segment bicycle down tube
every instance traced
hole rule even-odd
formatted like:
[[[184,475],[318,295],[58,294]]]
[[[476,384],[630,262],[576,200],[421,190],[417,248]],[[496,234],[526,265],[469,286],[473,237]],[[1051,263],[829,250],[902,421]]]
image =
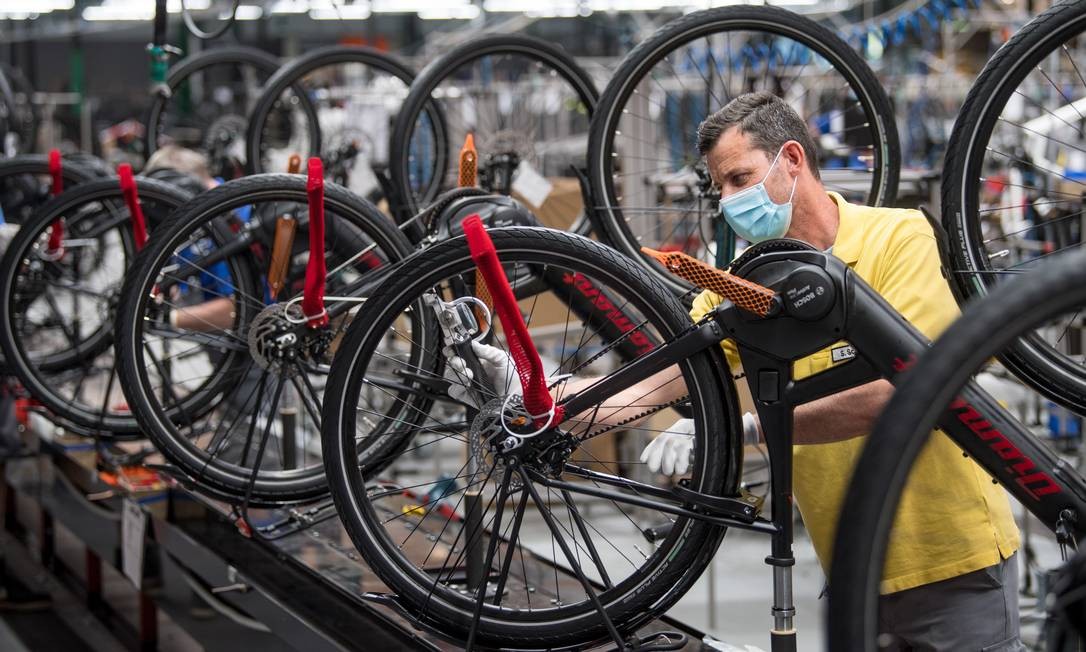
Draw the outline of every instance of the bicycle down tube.
[[[696,506],[682,511],[683,516],[768,532],[773,537],[772,553],[765,561],[774,567],[773,651],[795,650],[794,609],[791,596],[792,536],[792,415],[796,406],[884,377],[892,382],[928,348],[929,341],[840,260],[816,251],[768,252],[746,263],[741,278],[718,271],[718,281],[735,286],[737,300],[769,316],[761,317],[726,300],[690,329],[619,370],[559,402],[570,418],[699,350],[717,346],[724,338],[735,340],[769,449],[773,499],[771,520],[755,519],[764,527],[750,527],[731,506],[684,488],[671,490],[674,501]],[[1068,513],[1079,516],[1067,524],[1082,534],[1086,518],[1086,484],[982,389],[970,382],[939,422],[943,431],[1022,502],[1024,506],[1052,528]],[[796,382],[792,377],[792,363],[844,339],[855,349],[855,357],[820,374]],[[642,484],[616,478],[610,483],[663,499],[664,491],[647,492]],[[775,295],[775,307],[765,308],[764,293],[750,295],[751,282]],[[601,491],[563,482],[564,489],[589,493]],[[630,496],[607,491],[609,498],[629,501]]]

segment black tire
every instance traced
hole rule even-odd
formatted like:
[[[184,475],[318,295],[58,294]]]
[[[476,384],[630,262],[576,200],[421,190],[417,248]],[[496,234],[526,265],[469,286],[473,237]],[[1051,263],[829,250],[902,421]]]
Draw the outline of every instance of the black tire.
[[[876,423],[858,461],[843,506],[833,550],[830,583],[829,603],[828,650],[877,650],[877,596],[892,524],[908,475],[935,425],[949,404],[976,371],[1019,336],[1060,315],[1079,310],[1086,302],[1086,256],[1072,254],[1058,257],[1043,268],[994,289],[984,300],[972,302],[905,376]]]
[[[35,211],[49,199],[50,187],[37,181],[50,179],[48,156],[36,154],[27,154],[0,161],[0,210],[5,222],[20,224],[31,218]],[[70,161],[65,157],[62,164],[62,178],[66,188],[103,176],[98,171]]]
[[[768,6],[733,6],[695,12],[669,22],[640,44],[625,57],[603,93],[593,121],[589,144],[589,180],[603,237],[607,242],[649,269],[670,287],[683,293],[691,288],[640,252],[642,244],[631,230],[618,205],[611,167],[615,135],[626,103],[646,74],[671,52],[685,44],[713,33],[728,30],[745,30],[780,35],[802,44],[826,59],[847,82],[858,98],[868,122],[874,148],[874,170],[866,202],[872,205],[887,205],[896,198],[899,177],[900,147],[892,107],[881,84],[861,57],[840,37],[812,20],[790,11]]]
[[[452,275],[476,273],[465,239],[460,236],[423,251],[404,262],[394,281],[376,293],[350,328],[332,373],[324,409],[323,443],[326,468],[337,508],[350,536],[370,566],[416,618],[458,640],[468,638],[475,597],[438,583],[445,566],[434,575],[434,562],[425,572],[408,556],[407,540],[384,530],[385,519],[374,506],[379,497],[404,490],[395,488],[370,494],[370,489],[387,486],[380,479],[370,488],[355,456],[360,390],[376,349],[401,311],[419,304],[424,291]],[[688,314],[666,288],[631,261],[599,243],[568,233],[540,228],[502,228],[488,231],[504,265],[551,265],[554,269],[584,271],[596,282],[623,288],[623,293],[653,327],[671,336],[689,326]],[[624,579],[615,579],[613,587],[598,595],[619,632],[631,631],[660,615],[691,586],[716,552],[724,529],[677,517],[672,531],[644,563]],[[722,496],[736,490],[742,453],[738,435],[738,402],[721,351],[715,346],[682,362],[682,375],[691,396],[692,412],[699,425],[691,487]],[[608,635],[602,621],[587,599],[564,597],[578,602],[533,611],[529,597],[528,609],[486,605],[474,643],[486,647],[515,647],[527,641],[539,648],[583,647]],[[534,581],[536,600],[546,604],[547,592]],[[723,430],[706,437],[704,426],[712,422]]]
[[[427,111],[432,121],[436,147],[443,152],[459,152],[462,143],[451,142],[444,114],[431,96],[439,84],[446,80],[465,64],[485,57],[509,54],[536,60],[548,66],[570,85],[591,116],[597,106],[599,93],[590,77],[561,47],[541,39],[518,34],[484,36],[462,44],[426,66],[414,81],[394,124],[389,149],[389,170],[392,183],[401,194],[400,202],[405,216],[409,217],[426,207],[442,192],[449,189],[440,185],[445,176],[450,159],[449,155],[437,155],[435,159],[434,182],[420,193],[412,191],[410,168],[410,139],[423,112]],[[591,226],[583,216],[572,230],[579,233],[587,233]]]
[[[31,307],[42,294],[64,291],[64,284],[50,288],[49,269],[54,267],[61,276],[66,268],[39,255],[39,246],[56,219],[66,219],[68,234],[95,233],[75,240],[93,240],[105,244],[106,235],[113,234],[113,243],[121,249],[100,249],[85,271],[78,263],[72,274],[93,273],[112,264],[107,258],[120,254],[129,263],[136,255],[127,209],[82,214],[79,209],[107,201],[119,207],[124,207],[123,196],[116,178],[82,183],[54,198],[42,207],[30,222],[22,226],[0,262],[0,328],[0,341],[8,366],[32,395],[59,416],[75,424],[106,433],[127,434],[138,432],[139,426],[131,415],[103,409],[100,399],[89,403],[80,395],[85,376],[75,388],[57,378],[62,372],[77,370],[107,353],[113,344],[113,324],[108,314],[120,285],[120,278],[107,278],[109,287],[90,288],[106,295],[102,297],[91,296],[90,310],[103,313],[100,323],[84,336],[76,332],[76,342],[64,348],[30,351],[35,333],[22,323]],[[170,212],[190,200],[190,195],[162,182],[137,177],[136,183],[150,231]],[[32,269],[40,264],[41,286],[29,281],[40,277]],[[126,266],[122,263],[116,274],[121,275]],[[88,311],[85,301],[80,310]],[[78,285],[79,276],[71,284]]]
[[[291,472],[261,470],[250,490],[250,469],[207,453],[187,438],[178,428],[213,410],[255,365],[249,349],[227,353],[212,362],[223,383],[201,387],[184,403],[199,405],[200,413],[170,408],[157,396],[153,381],[144,343],[144,315],[149,314],[152,293],[163,267],[195,231],[210,223],[212,230],[218,218],[229,211],[271,201],[307,203],[306,178],[300,175],[266,174],[235,180],[204,193],[174,215],[140,254],[126,277],[117,314],[119,372],[131,408],[147,435],[166,458],[187,476],[217,495],[248,499],[251,504],[275,504],[318,498],[327,491],[322,467],[318,464]],[[348,223],[341,232],[354,229],[378,244],[380,254],[393,263],[408,255],[412,248],[403,235],[372,205],[335,184],[325,184],[325,205],[327,212]],[[242,296],[258,296],[264,303],[264,277],[247,248],[234,257],[249,262],[248,286]],[[234,332],[242,334],[260,308],[238,300]],[[232,234],[227,230],[219,241],[229,242]]]
[[[164,114],[174,95],[189,78],[210,67],[234,65],[254,68],[265,81],[281,68],[281,63],[278,58],[260,49],[241,46],[230,46],[203,51],[180,60],[168,70],[166,84],[169,94],[161,92],[155,93],[144,123],[145,127],[144,144],[145,157],[149,158],[158,148],[158,139],[162,132]]]
[[[248,116],[249,126],[246,135],[246,166],[250,174],[281,171],[267,169],[262,156],[265,126],[282,93],[306,75],[322,67],[346,63],[358,63],[390,75],[410,86],[414,78],[414,73],[396,58],[369,47],[351,46],[332,46],[318,49],[297,58],[278,70],[266,83],[262,94]],[[310,105],[306,109],[309,151],[297,153],[304,158],[321,154],[322,136],[316,114],[303,92],[296,90],[294,94],[303,104]]]
[[[985,66],[963,104],[949,141],[942,179],[942,219],[949,241],[949,253],[952,267],[950,279],[961,301],[987,295],[1001,278],[990,258],[981,230],[979,197],[982,180],[986,173],[983,167],[990,138],[1005,106],[1025,77],[1037,68],[1037,64],[1074,36],[1086,32],[1086,3],[1070,1],[1057,4],[1037,16],[1014,35]],[[1041,394],[1078,412],[1086,411],[1086,372],[1081,363],[1067,358],[1036,334],[1024,334],[1021,340],[1001,354],[1000,359],[1013,373]]]

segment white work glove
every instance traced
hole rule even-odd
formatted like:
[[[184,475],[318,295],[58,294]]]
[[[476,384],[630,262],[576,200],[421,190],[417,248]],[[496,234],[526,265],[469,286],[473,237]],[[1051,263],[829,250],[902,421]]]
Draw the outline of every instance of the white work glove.
[[[19,230],[19,225],[5,222],[0,224],[0,254],[7,250],[6,249]]]
[[[762,439],[760,424],[756,416],[748,412],[743,414],[742,420],[743,432],[743,443],[746,445],[756,445],[760,443]]]
[[[693,449],[695,425],[693,419],[680,419],[650,442],[644,449],[639,459],[654,473],[662,473],[666,475],[682,475],[688,470]],[[744,444],[758,444],[761,438],[760,428],[756,417],[750,413],[745,413],[742,418]]]
[[[667,475],[682,475],[688,470],[694,442],[695,425],[693,419],[680,419],[667,429],[654,438],[644,449],[640,457],[641,462],[646,463],[650,471]]]
[[[507,394],[522,394],[522,387],[513,360],[503,349],[472,340],[472,349],[479,359],[488,380],[501,397]],[[449,359],[448,366],[451,371],[450,382],[448,393],[451,398],[468,404],[468,398],[472,387],[473,373],[462,357],[456,356]]]

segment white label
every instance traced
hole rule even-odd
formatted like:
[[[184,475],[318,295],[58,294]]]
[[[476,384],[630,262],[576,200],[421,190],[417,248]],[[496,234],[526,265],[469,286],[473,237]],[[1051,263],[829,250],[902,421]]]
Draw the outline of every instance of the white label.
[[[122,527],[122,571],[133,583],[137,589],[141,588],[144,548],[144,539],[146,524],[146,515],[137,502],[125,498],[123,504]]]
[[[831,359],[833,363],[841,362],[842,361],[852,359],[856,357],[856,351],[854,347],[850,345],[844,345],[831,350]]]
[[[535,170],[526,160],[522,160],[516,170],[512,186],[512,190],[535,208],[540,209],[553,189],[553,184]]]

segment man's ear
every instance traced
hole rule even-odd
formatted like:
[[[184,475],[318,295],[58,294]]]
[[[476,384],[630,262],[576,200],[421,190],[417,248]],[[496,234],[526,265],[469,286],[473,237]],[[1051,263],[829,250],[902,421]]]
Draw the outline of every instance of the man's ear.
[[[796,175],[806,164],[805,158],[806,158],[805,152],[802,146],[798,141],[790,140],[785,143],[783,147],[782,156],[787,162],[791,174]]]

